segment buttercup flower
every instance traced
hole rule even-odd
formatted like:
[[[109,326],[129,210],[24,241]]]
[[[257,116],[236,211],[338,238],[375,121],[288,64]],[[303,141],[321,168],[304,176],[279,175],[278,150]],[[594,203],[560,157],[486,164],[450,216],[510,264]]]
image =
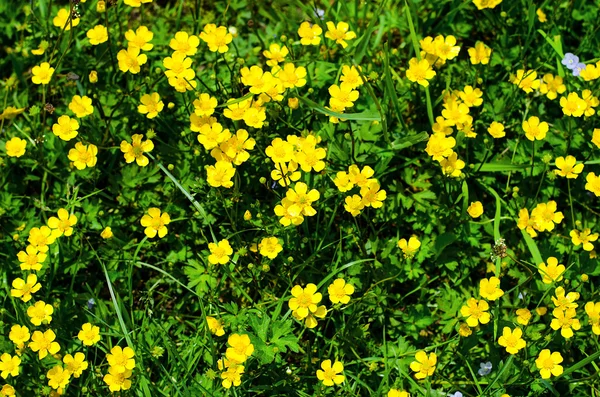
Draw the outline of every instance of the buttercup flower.
[[[153,48],[153,44],[149,43],[153,38],[153,32],[149,30],[146,26],[139,26],[135,31],[135,32],[131,29],[125,32],[125,37],[128,42],[128,48],[138,48],[143,51],[148,51]]]
[[[57,335],[50,328],[44,332],[39,331],[35,331],[32,336],[31,341],[29,345],[32,351],[37,352],[40,360],[44,358],[49,354],[56,354],[60,349],[60,345],[54,341]]]
[[[499,345],[505,347],[509,354],[517,354],[519,350],[523,349],[526,345],[526,341],[522,337],[523,333],[521,329],[517,327],[513,331],[508,327],[504,327],[502,336],[498,340]]]
[[[345,376],[340,374],[344,371],[343,365],[340,361],[336,361],[332,364],[331,360],[327,359],[329,360],[324,360],[321,364],[321,369],[316,371],[317,378],[322,381],[325,386],[332,386],[335,384],[341,384],[345,380]]]
[[[164,107],[164,103],[160,99],[160,97],[158,93],[155,92],[150,94],[144,94],[140,99],[141,104],[138,107],[138,112],[145,114],[148,119],[151,119],[155,117],[162,111]]]
[[[262,239],[258,246],[260,254],[270,259],[274,259],[277,257],[278,253],[282,251],[283,249],[277,237],[270,237]]]
[[[577,230],[572,230],[570,233],[571,238],[574,245],[575,246],[583,245],[583,249],[586,251],[591,251],[595,248],[592,242],[597,241],[599,236],[598,233],[591,233],[591,230],[588,228],[586,228],[581,231]]]
[[[27,314],[30,318],[30,320],[35,326],[39,326],[43,323],[49,324],[52,319],[53,310],[54,310],[53,306],[42,301],[38,301],[32,306],[28,307]]]
[[[337,278],[333,283],[329,285],[328,290],[329,297],[332,303],[335,304],[339,303],[346,304],[350,301],[350,297],[354,292],[354,286],[350,284],[347,284],[345,280],[341,278]]]
[[[484,212],[482,204],[480,201],[475,201],[477,202],[472,202],[469,206],[467,210],[467,212],[472,218],[476,218],[480,217],[483,213]]]
[[[73,227],[77,222],[77,218],[74,214],[70,214],[66,209],[62,208],[57,213],[58,217],[50,217],[48,220],[48,227],[52,229],[52,233],[57,237],[63,236],[71,236],[73,232]]]
[[[227,52],[229,48],[228,45],[232,41],[233,37],[231,33],[229,33],[226,27],[222,26],[217,27],[215,24],[206,24],[204,28],[200,35],[200,39],[204,41],[208,46],[210,51],[215,52],[223,53]]]
[[[421,243],[416,236],[411,236],[408,241],[404,237],[398,241],[398,246],[403,252],[405,258],[412,258],[420,247]]]
[[[37,282],[38,280],[36,274],[29,274],[26,281],[20,278],[16,278],[12,283],[11,296],[19,298],[24,302],[30,301],[33,293],[35,293],[41,289],[41,284]]]
[[[531,141],[544,139],[549,129],[548,123],[544,122],[540,122],[539,118],[535,116],[531,116],[528,120],[522,122],[522,127],[525,132],[526,137]]]
[[[325,37],[334,40],[344,48],[348,46],[346,40],[350,40],[356,38],[356,34],[352,31],[349,31],[349,27],[348,23],[344,22],[340,22],[336,25],[330,21],[326,23],[328,30],[325,34]]]
[[[254,347],[250,340],[249,336],[246,334],[233,334],[229,336],[227,344],[228,343],[229,346],[226,351],[226,356],[229,361],[236,364],[242,364],[252,355],[254,351]]]
[[[312,25],[308,22],[303,22],[300,26],[298,30],[298,35],[300,36],[301,40],[300,39],[301,44],[305,46],[310,45],[319,45],[321,41],[322,28],[316,24],[312,24]]]
[[[81,352],[77,352],[74,356],[68,353],[63,359],[64,364],[66,365],[66,370],[72,374],[75,378],[79,378],[83,371],[88,368],[88,362],[85,361],[85,355]]]
[[[22,348],[26,342],[28,342],[30,338],[30,334],[29,329],[25,326],[23,326],[16,324],[11,327],[9,335],[9,339],[18,347],[16,348]]]
[[[489,304],[484,300],[478,300],[474,298],[470,298],[467,302],[467,304],[461,307],[460,312],[463,317],[467,317],[466,323],[471,327],[476,327],[479,323],[486,324],[490,321],[491,317],[487,311],[489,310]]]
[[[425,351],[421,350],[416,353],[415,357],[415,361],[411,362],[410,365],[411,370],[416,372],[415,377],[418,379],[423,379],[434,374],[437,362],[437,355],[433,352],[427,355]]]
[[[298,315],[299,319],[303,319],[309,315],[309,313],[315,313],[317,310],[317,304],[322,300],[322,294],[317,291],[317,285],[310,283],[304,288],[298,285],[294,286],[291,291],[292,296],[288,303],[290,309]]]
[[[546,262],[538,265],[538,271],[542,277],[545,284],[550,284],[554,282],[558,282],[563,279],[563,275],[565,271],[565,265],[559,264],[557,258],[553,257],[549,257]]]
[[[52,68],[48,62],[43,62],[38,66],[32,67],[32,82],[35,84],[41,84],[45,85],[49,83],[53,74],[56,69]]]
[[[26,151],[27,142],[23,139],[17,137],[13,137],[13,138],[6,142],[6,154],[10,157],[20,157],[24,155]]]
[[[92,28],[86,32],[86,36],[87,36],[91,45],[98,45],[107,41],[108,39],[108,31],[106,27],[102,25],[97,25]]]
[[[167,226],[171,220],[169,215],[164,211],[161,215],[161,210],[158,208],[153,207],[153,208],[148,209],[148,214],[144,215],[141,219],[141,225],[145,227],[144,234],[149,238],[154,238],[158,234],[158,238],[163,238],[167,233]]]
[[[223,326],[223,322],[213,317],[207,315],[206,319],[209,329],[211,333],[217,336],[223,336],[225,333]]]
[[[108,385],[111,392],[117,392],[123,390],[128,390],[131,386],[131,382],[130,378],[132,374],[132,370],[126,370],[122,372],[118,372],[116,368],[111,366],[108,370],[108,373],[103,377],[103,381]]]
[[[411,82],[416,82],[424,87],[429,87],[429,82],[436,74],[429,63],[426,59],[417,60],[417,58],[411,58],[409,61],[409,67],[406,72],[406,76]]]
[[[98,149],[96,145],[90,144],[86,146],[80,142],[77,142],[74,148],[69,150],[68,157],[73,163],[73,164],[78,170],[82,170],[88,167],[94,167],[97,162],[97,157]]]
[[[127,163],[131,163],[135,160],[138,166],[142,166],[143,167],[149,165],[149,159],[143,153],[151,152],[154,148],[153,142],[149,139],[143,142],[142,143],[143,135],[139,134],[134,134],[132,137],[132,142],[131,144],[126,141],[122,141],[120,145],[120,149],[124,154],[125,160]]]
[[[517,318],[517,322],[522,325],[528,325],[529,322],[532,316],[530,311],[529,310],[525,308],[521,308],[516,311]]]
[[[485,279],[480,280],[480,296],[488,300],[493,301],[497,300],[504,295],[504,291],[500,287],[500,280],[496,277],[490,277],[489,279],[483,278]]]
[[[53,124],[52,128],[52,132],[62,140],[68,141],[74,138],[78,135],[79,124],[77,120],[73,119],[66,115],[58,117],[57,123]]]
[[[552,352],[548,349],[543,349],[540,353],[535,362],[537,367],[540,371],[542,379],[549,379],[551,375],[558,376],[563,373],[563,368],[560,364],[563,360],[563,358],[559,352]]]
[[[121,348],[120,346],[116,346],[111,349],[111,353],[107,354],[106,358],[109,364],[114,370],[114,372],[119,373],[124,373],[129,370],[130,372],[135,366],[134,351],[129,347]]]
[[[556,158],[555,163],[558,170],[554,171],[557,175],[571,179],[576,179],[582,171],[584,167],[583,163],[576,164],[576,158],[570,155],[565,158],[561,156]]]
[[[208,246],[211,254],[209,255],[208,259],[211,264],[225,264],[229,261],[230,257],[233,253],[233,250],[228,240],[224,239],[216,243],[209,243]]]
[[[147,56],[144,54],[140,54],[140,48],[134,47],[129,47],[129,48],[120,50],[117,55],[118,64],[119,68],[122,72],[129,72],[133,74],[139,73],[141,69],[141,65],[144,65],[147,61]]]
[[[0,375],[4,380],[10,375],[14,377],[19,376],[21,360],[18,356],[12,356],[7,353],[3,353],[0,357]]]
[[[89,323],[82,324],[82,329],[78,332],[77,338],[82,341],[85,346],[92,346],[97,343],[101,339],[100,334],[100,328]]]
[[[73,27],[77,26],[81,20],[79,18],[75,18],[75,14],[72,14],[69,10],[65,8],[61,8],[53,19],[53,25],[65,31],[69,31]]]

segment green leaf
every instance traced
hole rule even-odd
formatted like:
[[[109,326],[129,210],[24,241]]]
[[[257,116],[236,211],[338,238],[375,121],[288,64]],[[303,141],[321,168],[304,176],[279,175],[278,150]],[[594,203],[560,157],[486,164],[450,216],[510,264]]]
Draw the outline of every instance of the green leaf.
[[[299,99],[311,108],[319,112],[332,117],[336,117],[345,120],[370,121],[381,121],[381,116],[377,112],[373,112],[367,111],[360,113],[337,113],[325,108],[317,103],[305,97],[299,97]]]

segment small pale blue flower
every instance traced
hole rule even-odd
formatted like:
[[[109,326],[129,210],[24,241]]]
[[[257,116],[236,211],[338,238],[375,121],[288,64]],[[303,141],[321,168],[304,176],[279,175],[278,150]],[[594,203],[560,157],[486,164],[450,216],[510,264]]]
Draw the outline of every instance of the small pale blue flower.
[[[579,57],[571,53],[566,53],[564,57],[561,62],[564,65],[568,68],[572,70],[579,62]]]
[[[480,365],[480,369],[478,370],[478,374],[481,376],[485,376],[489,374],[491,371],[493,366],[491,362],[487,361],[489,362],[482,362]]]
[[[458,391],[453,394],[448,394],[448,397],[463,397],[463,394],[460,392]]]
[[[587,66],[583,63],[578,63],[572,68],[573,76],[579,76],[582,70],[584,70],[586,67]]]
[[[87,302],[87,304],[88,310],[92,310],[95,304],[95,302],[93,298],[90,298]]]

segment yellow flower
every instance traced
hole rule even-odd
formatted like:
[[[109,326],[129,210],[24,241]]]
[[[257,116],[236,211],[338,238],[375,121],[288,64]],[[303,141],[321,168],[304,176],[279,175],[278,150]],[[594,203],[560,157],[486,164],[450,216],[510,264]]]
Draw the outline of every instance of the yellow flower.
[[[582,244],[585,251],[591,251],[595,248],[592,242],[597,241],[599,236],[597,232],[592,234],[590,228],[586,228],[581,231],[577,230],[571,230],[570,234],[572,242],[576,247]]]
[[[255,128],[262,128],[264,124],[266,117],[266,109],[263,107],[258,108],[254,107],[251,107],[244,112],[243,119],[244,122],[247,126]]]
[[[53,244],[56,238],[53,234],[51,229],[46,226],[43,226],[39,228],[35,227],[31,229],[29,233],[28,242],[35,247],[41,252],[48,252],[48,245]]]
[[[20,251],[16,254],[18,259],[21,263],[20,266],[21,270],[29,270],[38,271],[42,269],[42,264],[48,256],[44,253],[39,252],[38,248],[32,245],[28,245],[25,251]]]
[[[554,201],[550,201],[547,203],[542,203],[538,204],[531,214],[534,221],[534,228],[539,231],[550,231],[554,229],[554,223],[559,224],[564,218],[563,212],[556,212],[557,208],[557,203]]]
[[[536,14],[538,17],[538,19],[540,23],[543,23],[547,21],[547,19],[546,15],[541,8],[539,8],[536,10]]]
[[[145,116],[149,119],[155,118],[164,108],[164,103],[160,99],[160,97],[158,93],[155,92],[150,94],[145,94],[140,98],[141,105],[138,105],[138,112],[147,115]]]
[[[279,222],[284,226],[288,226],[292,224],[296,226],[301,224],[304,219],[301,207],[287,198],[283,198],[280,205],[277,205],[274,209],[275,214],[280,218]]]
[[[468,53],[470,57],[470,61],[473,65],[482,63],[484,65],[489,63],[490,58],[492,50],[481,41],[477,41],[474,48],[468,48]]]
[[[77,338],[86,346],[92,346],[101,340],[100,333],[100,328],[89,323],[82,324],[82,329],[78,333]]]
[[[479,10],[485,9],[487,8],[492,9],[502,2],[502,0],[473,0],[473,2]]]
[[[277,77],[281,82],[285,88],[302,87],[306,84],[306,80],[307,72],[305,67],[301,66],[297,67],[297,69],[293,63],[285,63],[282,69],[280,66],[273,68],[273,76]]]
[[[207,315],[206,319],[209,329],[211,333],[217,336],[223,336],[225,333],[223,326],[222,320],[218,320],[213,317]]]
[[[308,186],[304,182],[299,182],[295,184],[294,188],[289,188],[286,192],[286,196],[287,200],[297,206],[301,214],[305,216],[313,216],[316,214],[316,210],[312,207],[312,203],[320,199],[320,193],[315,189],[308,190]]]
[[[404,237],[398,241],[398,246],[403,252],[405,258],[412,258],[420,247],[421,243],[416,236],[411,236],[408,241]]]
[[[254,347],[248,335],[243,333],[242,335],[234,333],[230,335],[227,342],[229,346],[227,349],[225,354],[227,359],[232,363],[237,364],[242,364],[252,355],[254,351]]]
[[[520,350],[526,347],[526,341],[522,337],[523,333],[521,329],[517,327],[513,331],[508,327],[504,327],[502,336],[498,340],[499,345],[505,347],[508,353],[512,355],[517,354],[519,350]]]
[[[30,334],[29,329],[25,326],[23,326],[16,324],[11,327],[11,329],[9,334],[9,338],[19,349],[23,347],[25,343],[30,340]]]
[[[473,218],[477,218],[481,216],[483,214],[484,210],[481,202],[479,201],[475,201],[477,202],[472,202],[469,206],[467,210],[468,214]]]
[[[406,77],[412,82],[416,82],[424,87],[429,87],[429,81],[437,74],[431,67],[429,63],[426,59],[418,60],[415,58],[411,58],[409,61],[409,67],[406,71]]]
[[[561,97],[560,102],[561,107],[564,114],[568,116],[581,117],[587,107],[586,101],[580,98],[577,93],[569,93],[567,97]]]
[[[109,367],[108,372],[103,378],[103,381],[108,385],[111,392],[117,392],[123,390],[128,390],[131,386],[131,382],[130,378],[132,374],[132,370],[126,370],[123,372],[118,372],[115,367]],[[125,1],[127,5],[127,0],[125,0]]]
[[[231,188],[233,185],[233,181],[231,181],[235,173],[236,169],[232,166],[230,162],[226,161],[217,161],[214,166],[209,166],[206,168],[207,172],[207,181],[210,186],[214,187],[218,187]]]
[[[355,289],[353,285],[349,284],[342,278],[337,278],[333,283],[329,285],[328,290],[329,298],[332,303],[335,304],[339,303],[346,304],[350,301],[350,296],[354,293]]]
[[[290,53],[286,46],[282,46],[276,43],[270,45],[268,50],[263,50],[263,55],[268,59],[267,64],[269,66],[277,66],[279,63],[284,62],[285,57]]]
[[[335,26],[334,22],[328,21],[326,24],[328,30],[325,34],[325,37],[336,41],[336,43],[341,45],[345,49],[348,45],[346,40],[351,40],[357,37],[354,31],[349,31],[349,27],[348,23],[344,22],[340,22]]]
[[[228,240],[224,239],[216,243],[209,243],[208,246],[210,253],[208,260],[211,264],[225,264],[229,261],[230,257],[233,253],[233,250]]]
[[[4,380],[10,375],[14,377],[19,376],[21,360],[18,356],[14,356],[14,357],[7,353],[3,353],[0,357],[0,375]]]
[[[531,318],[531,313],[528,309],[524,308],[521,308],[516,311],[517,318],[517,322],[522,325],[528,325],[529,322]]]
[[[600,76],[600,62],[599,62],[595,64],[597,65],[591,64],[587,64],[580,72],[580,77],[581,77],[586,81],[592,81],[598,79]]]
[[[458,101],[451,101],[444,104],[444,110],[442,110],[442,115],[445,119],[446,126],[458,126],[461,124],[472,124],[472,116],[469,115],[469,107],[463,103],[461,103]]]
[[[38,280],[36,274],[29,274],[26,281],[20,278],[14,279],[12,283],[11,296],[13,297],[20,298],[23,302],[27,302],[31,300],[33,292],[34,294],[41,289],[41,284],[37,282]]]
[[[117,55],[118,64],[119,68],[122,72],[129,72],[133,74],[139,73],[141,69],[141,65],[144,65],[147,61],[147,56],[144,54],[140,54],[140,48],[132,47],[128,47],[130,48],[120,50]]]
[[[469,107],[477,107],[482,105],[483,101],[481,97],[483,93],[480,88],[475,88],[475,90],[472,86],[468,85],[464,87],[463,91],[459,92],[459,97],[462,99],[463,103]]]
[[[340,361],[336,361],[332,364],[331,360],[327,359],[329,360],[324,360],[321,364],[321,369],[316,371],[317,378],[322,381],[325,386],[333,386],[334,384],[338,385],[345,381],[345,377],[342,373],[344,369],[343,365]]]
[[[600,302],[587,302],[584,307],[587,315],[588,315],[590,325],[592,325],[592,332],[596,335],[600,335]]]
[[[68,384],[70,379],[71,373],[70,371],[65,369],[60,365],[56,365],[47,372],[48,384],[51,388],[58,390],[63,390]]]
[[[260,254],[271,259],[275,259],[279,253],[283,250],[282,246],[277,238],[278,237],[268,237],[262,239],[258,246]]]
[[[63,363],[67,366],[66,370],[72,374],[75,378],[79,378],[83,371],[88,368],[88,362],[85,361],[85,355],[81,352],[77,352],[74,356],[68,353],[63,359]]]
[[[540,307],[536,308],[536,313],[540,316],[542,316],[546,314],[547,312],[547,307]]]
[[[546,262],[538,265],[538,271],[542,277],[545,284],[550,284],[554,282],[558,282],[563,279],[563,275],[565,271],[565,265],[559,264],[557,258],[553,257],[549,257]]]
[[[201,93],[196,100],[193,101],[194,113],[198,116],[209,116],[213,114],[218,104],[217,99],[213,97],[206,93]]]
[[[479,323],[483,324],[487,324],[490,320],[491,316],[487,311],[489,310],[489,304],[484,300],[478,300],[474,298],[470,298],[467,302],[467,304],[461,307],[460,311],[462,316],[467,318],[466,323],[471,327],[476,327]]]
[[[20,157],[24,155],[26,151],[27,142],[23,139],[17,137],[13,137],[13,138],[6,142],[6,154],[10,157]]]
[[[233,386],[239,386],[241,383],[241,376],[244,372],[244,366],[232,363],[226,367],[226,371],[221,373],[222,382],[222,386],[227,389],[231,388]]]
[[[483,278],[485,279],[480,280],[480,296],[487,300],[494,301],[498,299],[504,295],[504,291],[500,287],[500,280],[496,277],[490,277],[489,279]]]
[[[68,141],[76,137],[78,133],[79,124],[76,119],[73,119],[68,116],[64,115],[58,118],[57,123],[53,124],[52,129],[53,133],[61,139],[67,141]]]
[[[583,163],[576,164],[576,157],[569,155],[566,158],[561,156],[556,158],[555,164],[558,170],[554,170],[555,174],[564,177],[571,179],[576,179],[582,171],[584,167]]]
[[[49,324],[52,320],[53,309],[54,311],[53,305],[47,304],[43,301],[38,301],[32,306],[28,307],[27,314],[30,318],[30,320],[34,325],[39,326],[43,323]]]
[[[525,132],[526,137],[531,141],[544,139],[549,129],[548,123],[544,122],[540,122],[539,118],[536,116],[532,116],[527,120],[522,122],[522,127]]]
[[[44,332],[39,331],[35,331],[32,336],[31,341],[28,346],[33,352],[38,352],[38,356],[41,361],[44,358],[49,354],[56,354],[60,349],[60,345],[54,341],[56,339],[56,335],[53,330],[49,329]]]
[[[106,27],[102,25],[97,25],[87,31],[86,35],[91,45],[98,45],[107,41],[108,39],[108,31]]]
[[[43,39],[40,43],[39,47],[36,49],[32,49],[31,52],[32,54],[37,55],[43,55],[48,47],[49,45],[48,41],[44,40]]]
[[[574,308],[570,308],[563,310],[558,308],[553,311],[554,320],[552,319],[550,326],[553,330],[561,329],[561,334],[566,340],[574,336],[573,330],[579,330],[581,327],[579,320],[575,318],[576,314],[576,310]]]
[[[434,374],[437,362],[437,355],[432,352],[428,357],[425,351],[421,350],[415,354],[415,361],[410,363],[410,367],[412,371],[416,372],[415,377],[418,379],[423,379]]]
[[[317,285],[310,283],[304,288],[298,285],[294,286],[291,291],[292,296],[288,303],[289,307],[295,314],[298,319],[301,320],[307,317],[311,313],[317,312],[317,304],[322,300],[322,294],[317,291]]]
[[[131,163],[135,160],[138,166],[142,166],[143,167],[148,165],[149,161],[148,157],[144,156],[144,153],[151,152],[154,148],[153,142],[149,139],[143,142],[142,143],[143,135],[141,134],[134,134],[132,137],[132,145],[126,141],[122,141],[120,145],[120,149],[124,154],[124,156],[126,163]]]
[[[450,177],[457,178],[461,176],[462,172],[461,170],[465,167],[465,163],[463,160],[459,159],[457,153],[453,152],[450,156],[441,160],[440,164],[443,174]]]
[[[140,26],[134,31],[131,29],[125,32],[125,37],[128,42],[128,48],[138,48],[142,51],[148,51],[153,48],[153,44],[149,43],[153,38],[153,32],[149,30],[146,26]]]
[[[557,287],[555,290],[555,296],[552,296],[552,300],[557,309],[563,310],[570,309],[574,309],[578,307],[578,304],[575,302],[579,299],[580,295],[578,292],[573,292],[566,293],[564,287]]]
[[[128,347],[122,348],[120,346],[116,346],[111,349],[111,353],[107,354],[106,357],[109,365],[114,369],[116,373],[123,373],[128,370],[132,370],[135,366],[135,360],[134,358],[135,354],[132,348]]]
[[[586,182],[585,189],[595,194],[597,197],[600,196],[600,175],[596,176],[594,172],[591,172],[587,174],[586,178]]]
[[[97,162],[97,157],[98,149],[96,145],[90,144],[88,146],[84,145],[80,142],[75,144],[75,148],[70,150],[68,154],[69,160],[73,161],[73,164],[77,169],[82,170],[88,167],[94,167]]]
[[[452,147],[453,149],[456,144],[456,140],[452,137],[447,137],[443,134],[437,133],[430,136],[425,150],[428,155],[431,156],[434,161],[440,161],[449,156],[453,153]]]
[[[254,149],[256,143],[254,139],[249,137],[248,132],[244,129],[238,129],[236,134],[231,136],[227,141],[222,143],[219,147],[220,149],[234,164],[239,165],[248,160],[250,156],[247,150],[251,150]]]
[[[538,357],[535,362],[537,367],[540,371],[542,379],[549,379],[551,375],[558,376],[563,373],[563,368],[560,364],[563,360],[563,358],[559,352],[555,352],[551,353],[550,349],[543,349],[540,353]]]
[[[506,134],[504,129],[505,129],[504,125],[498,122],[494,121],[487,130],[492,137],[498,139],[496,138],[501,138],[505,136]]]
[[[363,81],[359,70],[363,69],[359,66],[358,68],[354,66],[342,65],[342,74],[340,77],[340,82],[344,83],[353,89],[357,88],[363,85]]]
[[[168,213],[164,212],[161,215],[161,209],[153,207],[148,209],[148,214],[144,215],[141,219],[141,225],[145,227],[144,234],[149,238],[154,238],[158,234],[158,238],[163,238],[168,232],[166,225],[170,223],[171,219]]]
[[[600,105],[600,100],[592,94],[592,91],[588,89],[582,91],[582,99],[586,102],[586,106],[584,110],[584,116],[589,117],[595,114],[595,110],[594,108]]]
[[[460,50],[460,46],[456,46],[456,38],[451,35],[446,36],[438,35],[433,42],[435,49],[434,55],[438,57],[443,61],[452,59],[459,55]]]
[[[111,227],[105,227],[101,233],[100,235],[104,240],[109,239],[113,237],[113,233]]]
[[[230,99],[227,103],[237,101],[236,103],[232,103],[227,105],[227,109],[223,110],[223,115],[228,118],[235,121],[238,120],[242,120],[244,116],[246,109],[250,107],[251,103],[250,99],[240,101],[237,99]]]
[[[18,115],[23,113],[26,109],[27,108],[16,108],[12,106],[7,106],[0,115],[0,120],[9,120],[14,118]]]
[[[73,27],[77,26],[81,20],[78,18],[74,18],[74,17],[69,10],[65,8],[61,8],[53,19],[53,25],[60,28],[65,30],[63,31],[69,31]]]
[[[380,190],[380,184],[376,181],[372,181],[367,184],[369,185],[363,186],[360,190],[360,194],[362,197],[362,201],[365,207],[380,208],[383,206],[383,200],[385,200],[387,196],[385,190]]]
[[[471,335],[472,334],[472,330],[471,329],[468,325],[467,323],[461,323],[458,330],[459,335],[463,337],[467,337]]]
[[[75,95],[69,104],[69,108],[78,118],[82,118],[93,113],[93,107],[91,98],[84,96]]]
[[[566,87],[563,82],[563,78],[559,76],[554,76],[549,73],[543,76],[542,82],[539,88],[541,93],[546,95],[548,99],[552,100],[556,99],[558,94],[562,94],[566,91]]]
[[[53,74],[56,69],[52,68],[48,62],[44,62],[37,66],[32,67],[32,82],[35,84],[40,84],[45,85],[49,83]]]
[[[410,397],[410,395],[408,392],[404,391],[400,391],[396,389],[390,389],[387,394],[387,397]]]
[[[66,209],[62,208],[57,211],[58,217],[50,217],[48,220],[48,226],[56,237],[64,236],[68,237],[72,235],[73,231],[73,227],[77,222],[77,218],[74,214],[70,214]]]
[[[329,104],[332,108],[342,109],[342,111],[349,107],[352,107],[359,96],[359,92],[353,89],[351,85],[343,82],[340,86],[336,85],[335,84],[329,87],[328,91],[331,96]]]
[[[93,70],[89,73],[88,80],[89,78],[90,83],[94,84],[97,83],[98,79],[97,71]]]
[[[540,82],[537,78],[537,73],[535,70],[527,71],[520,69],[515,77],[511,82],[516,85],[520,88],[527,93],[531,93],[534,90],[540,88]]]
[[[228,44],[232,42],[233,37],[231,33],[230,34],[225,26],[221,26],[217,27],[214,23],[205,25],[203,30],[200,34],[200,38],[208,45],[210,51],[213,52],[226,53],[229,49]]]
[[[319,45],[321,41],[322,28],[316,24],[312,24],[312,25],[308,22],[303,22],[300,26],[298,30],[298,34],[301,39],[301,45],[307,46],[308,45]]]
[[[365,205],[361,196],[354,194],[356,195],[348,196],[345,199],[344,209],[348,212],[354,217],[358,216],[363,209],[364,209]]]

